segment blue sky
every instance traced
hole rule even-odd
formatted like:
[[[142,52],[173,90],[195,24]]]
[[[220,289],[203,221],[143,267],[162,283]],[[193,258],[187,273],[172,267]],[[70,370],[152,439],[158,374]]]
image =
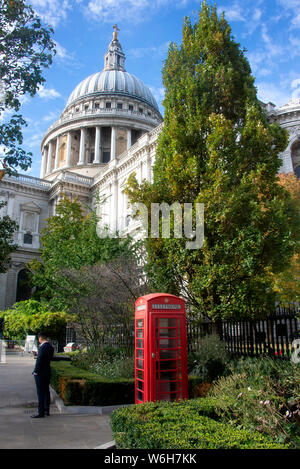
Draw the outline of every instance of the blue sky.
[[[112,37],[112,25],[117,23],[120,30],[119,38],[126,56],[126,70],[141,79],[152,91],[158,102],[162,114],[163,87],[161,77],[162,64],[167,54],[168,44],[171,40],[180,43],[183,18],[187,16],[196,17],[202,1],[190,0],[31,0],[31,4],[43,20],[54,27],[54,39],[57,45],[57,53],[51,68],[45,71],[46,82],[33,99],[25,97],[21,111],[29,125],[24,131],[24,148],[33,153],[33,165],[27,173],[38,178],[41,160],[40,143],[43,135],[52,122],[56,120],[64,108],[69,95],[80,81],[103,68],[103,56]],[[246,55],[249,60],[256,83],[259,98],[266,102],[270,101],[280,107],[292,97],[300,98],[300,0],[215,0],[219,12],[225,11],[225,16],[232,28],[232,33],[239,44],[247,49]]]

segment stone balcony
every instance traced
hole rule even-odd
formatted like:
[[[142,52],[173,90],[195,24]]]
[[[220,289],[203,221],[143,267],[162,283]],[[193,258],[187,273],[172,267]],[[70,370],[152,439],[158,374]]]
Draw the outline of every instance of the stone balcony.
[[[90,117],[93,118],[97,117],[114,118],[119,118],[130,119],[135,118],[148,124],[158,125],[160,122],[158,118],[154,116],[150,116],[136,111],[131,111],[127,109],[108,108],[110,109],[103,108],[93,109],[81,110],[60,118],[56,121],[48,128],[47,133],[48,134],[53,131],[65,124],[71,124],[71,123],[79,120],[83,120]]]

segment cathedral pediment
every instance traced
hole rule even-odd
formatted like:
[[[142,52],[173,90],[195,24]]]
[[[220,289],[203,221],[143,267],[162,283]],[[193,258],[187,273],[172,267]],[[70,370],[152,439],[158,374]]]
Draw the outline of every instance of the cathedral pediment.
[[[26,211],[35,212],[39,213],[41,210],[41,208],[36,204],[32,201],[29,202],[24,204],[21,204],[20,209],[21,207],[21,211]]]

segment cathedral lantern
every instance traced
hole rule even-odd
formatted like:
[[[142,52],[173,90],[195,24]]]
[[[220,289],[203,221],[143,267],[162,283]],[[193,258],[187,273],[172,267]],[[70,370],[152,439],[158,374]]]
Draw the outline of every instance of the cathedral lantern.
[[[168,294],[158,293],[140,297],[135,304],[135,404],[150,401],[172,401],[188,398],[187,348],[186,320],[185,303],[181,298]]]

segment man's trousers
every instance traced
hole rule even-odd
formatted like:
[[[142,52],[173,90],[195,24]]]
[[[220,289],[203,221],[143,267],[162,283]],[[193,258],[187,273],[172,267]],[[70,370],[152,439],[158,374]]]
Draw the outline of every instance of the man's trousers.
[[[50,403],[50,392],[49,388],[50,382],[50,376],[40,376],[34,375],[35,379],[38,399],[38,414],[40,415],[44,415],[49,413]]]

